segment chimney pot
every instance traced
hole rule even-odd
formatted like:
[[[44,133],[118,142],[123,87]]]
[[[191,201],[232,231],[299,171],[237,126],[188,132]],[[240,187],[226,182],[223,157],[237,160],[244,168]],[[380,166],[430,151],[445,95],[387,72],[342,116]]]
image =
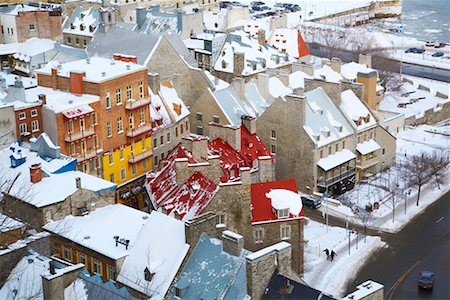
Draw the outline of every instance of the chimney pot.
[[[41,165],[42,164],[34,164],[30,166],[30,181],[33,183],[37,183],[41,181],[42,180]]]

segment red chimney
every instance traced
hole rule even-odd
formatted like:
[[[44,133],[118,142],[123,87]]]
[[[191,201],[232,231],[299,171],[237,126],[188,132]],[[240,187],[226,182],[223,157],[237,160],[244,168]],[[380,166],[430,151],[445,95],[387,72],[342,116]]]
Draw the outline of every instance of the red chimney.
[[[51,88],[56,89],[57,89],[57,82],[58,70],[56,68],[52,68],[51,71]]]
[[[30,166],[30,179],[32,183],[37,183],[41,181],[42,179],[41,164],[34,164]]]
[[[38,98],[42,103],[44,105],[48,104],[47,103],[46,99],[46,95],[44,94],[40,94],[39,93]]]
[[[79,71],[70,71],[70,89],[71,93],[76,94],[83,94],[83,78],[86,74],[85,72]]]

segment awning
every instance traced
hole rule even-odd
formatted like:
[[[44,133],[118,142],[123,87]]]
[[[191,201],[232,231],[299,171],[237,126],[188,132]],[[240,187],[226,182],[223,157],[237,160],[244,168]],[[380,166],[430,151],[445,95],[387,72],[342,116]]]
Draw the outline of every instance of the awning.
[[[324,158],[320,159],[317,163],[317,165],[325,171],[326,171],[330,170],[351,160],[356,158],[356,156],[354,153],[347,149],[343,149],[343,150],[337,152]]]
[[[360,154],[365,155],[369,153],[373,152],[380,149],[381,148],[377,142],[372,139],[371,140],[363,142],[364,143],[357,144],[356,149]]]

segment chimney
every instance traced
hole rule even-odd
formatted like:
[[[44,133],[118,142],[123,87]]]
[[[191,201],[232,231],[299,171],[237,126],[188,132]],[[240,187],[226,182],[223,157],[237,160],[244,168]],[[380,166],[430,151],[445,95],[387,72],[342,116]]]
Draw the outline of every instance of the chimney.
[[[39,93],[38,98],[42,103],[42,105],[46,105],[47,104],[46,95],[44,94],[40,94]]]
[[[205,161],[207,159],[208,153],[208,138],[204,136],[199,136],[201,137],[189,138],[192,140],[191,143],[192,155],[195,160],[199,162],[201,161]]]
[[[377,110],[378,108],[378,98],[376,93],[377,83],[377,73],[376,71],[372,71],[367,73],[358,72],[357,75],[357,81],[363,85],[364,102],[372,109]]]
[[[294,62],[292,65],[292,73],[297,71],[301,71],[308,75],[309,76],[314,76],[314,68],[313,64],[301,62]]]
[[[175,167],[176,179],[177,185],[180,185],[185,183],[190,176],[191,175],[189,171],[188,165],[189,163],[187,158],[178,158],[176,159],[175,160]]]
[[[278,77],[283,84],[287,87],[289,87],[289,76],[290,74],[284,70],[280,70],[279,75]]]
[[[145,7],[137,7],[136,10],[136,22],[138,26],[138,29],[142,29],[142,27],[144,24],[146,20],[147,10]],[[159,11],[159,8],[158,9]]]
[[[150,88],[154,94],[158,94],[160,90],[160,86],[161,80],[160,82],[160,77],[159,73],[149,73],[148,76],[148,83],[150,87]]]
[[[222,231],[223,251],[224,251],[234,256],[240,256],[240,254],[243,249],[244,244],[244,240],[243,236],[229,230]]]
[[[258,73],[257,76],[257,86],[259,91],[263,98],[267,98],[268,96],[268,80],[269,78],[267,74],[262,73]]]
[[[237,77],[232,80],[231,84],[234,89],[238,95],[240,99],[245,99],[245,81],[244,79],[240,77]]]
[[[74,94],[83,94],[83,78],[86,74],[85,72],[81,71],[73,70],[75,71],[70,71],[70,92]]]
[[[81,189],[81,179],[82,178],[78,177],[75,179],[76,183],[76,187],[77,189]]]
[[[56,299],[54,300],[64,299],[64,291],[77,277],[79,273],[83,272],[84,266],[83,264],[79,264],[67,266],[58,269],[58,272],[56,272],[55,267],[55,262],[51,261],[49,270],[50,270],[49,274],[41,275],[42,281],[42,285],[43,299]]]
[[[291,273],[292,248],[290,244],[286,242],[281,242],[262,249],[247,256],[246,259],[247,294],[253,299],[261,299],[269,281],[275,271],[283,275],[288,277]]]
[[[56,89],[57,89],[57,83],[58,69],[52,67],[51,70],[51,88]]]
[[[30,181],[33,183],[37,183],[41,181],[42,179],[41,164],[34,164],[30,166]]]
[[[369,54],[359,54],[359,64],[363,64],[367,66],[368,68],[372,68],[372,56]]]
[[[340,58],[334,57],[331,60],[331,66],[332,70],[340,74],[341,72],[341,68],[342,62]]]
[[[251,179],[250,168],[248,167],[241,167],[240,170],[240,174],[242,185],[250,185],[251,183]]]
[[[209,123],[209,138],[214,141],[216,138],[220,138],[224,141],[228,143],[233,149],[240,151],[241,149],[241,133],[240,126],[225,125],[212,123]]]
[[[256,118],[249,116],[242,116],[241,119],[242,125],[248,130],[251,135],[256,134]]]
[[[244,69],[245,63],[245,54],[240,52],[234,52],[233,56],[234,66],[234,72],[233,72],[235,76],[241,76]]]
[[[263,29],[259,29],[257,33],[258,37],[258,41],[260,45],[265,46],[266,44],[266,39],[265,30]]]
[[[274,180],[272,169],[273,171],[272,157],[270,156],[259,156],[258,159],[258,163],[259,181],[262,182],[269,182]]]

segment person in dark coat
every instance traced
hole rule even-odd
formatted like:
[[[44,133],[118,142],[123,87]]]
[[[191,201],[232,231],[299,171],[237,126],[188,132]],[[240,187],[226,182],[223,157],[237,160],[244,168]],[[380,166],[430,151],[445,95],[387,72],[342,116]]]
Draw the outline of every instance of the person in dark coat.
[[[322,251],[325,252],[325,253],[327,257],[327,261],[329,259],[329,255],[330,255],[329,249],[326,249]]]
[[[331,261],[333,261],[335,255],[336,257],[337,255],[332,249],[330,254],[331,258]]]

